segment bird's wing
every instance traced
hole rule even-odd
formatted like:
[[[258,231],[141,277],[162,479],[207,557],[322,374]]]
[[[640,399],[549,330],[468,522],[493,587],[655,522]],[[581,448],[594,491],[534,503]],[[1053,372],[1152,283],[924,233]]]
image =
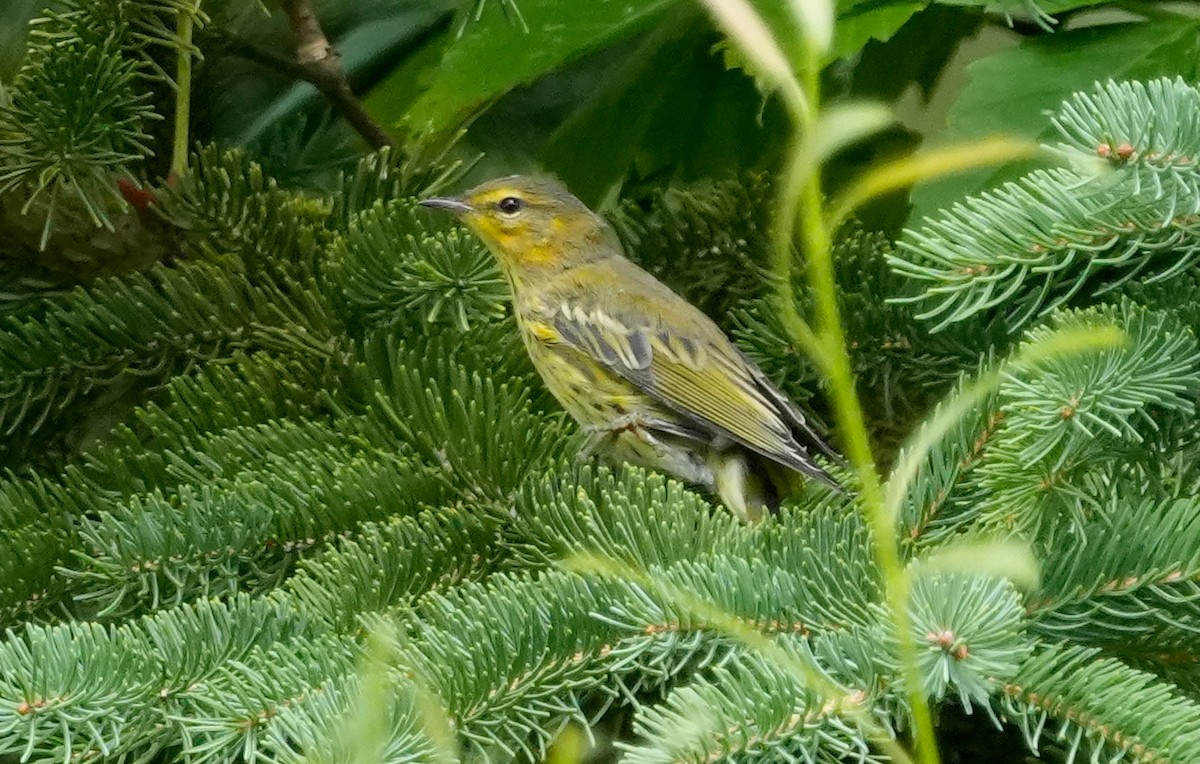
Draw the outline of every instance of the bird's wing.
[[[627,309],[615,311],[598,305],[599,301],[562,300],[548,305],[543,317],[551,337],[590,356],[684,418],[710,432],[715,441],[725,437],[794,470],[829,481],[830,477],[811,460],[810,452],[819,451],[837,460],[836,454],[807,423],[803,415],[699,311],[672,294],[652,295],[647,301],[627,292],[622,296]],[[673,319],[658,309],[664,302],[681,313]]]

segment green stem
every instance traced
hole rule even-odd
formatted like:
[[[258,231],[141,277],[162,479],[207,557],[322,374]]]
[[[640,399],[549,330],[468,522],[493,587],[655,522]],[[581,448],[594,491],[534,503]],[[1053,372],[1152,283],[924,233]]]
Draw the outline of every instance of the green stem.
[[[799,132],[787,172],[797,172],[793,164],[808,168],[797,199],[782,198],[792,206],[781,206],[780,213],[790,217],[798,215],[800,236],[807,264],[806,268],[815,302],[819,344],[822,350],[819,361],[827,374],[846,455],[858,478],[861,501],[873,532],[876,561],[882,573],[901,663],[901,668],[912,709],[917,757],[920,764],[938,764],[939,758],[933,728],[931,711],[922,689],[916,647],[912,639],[909,606],[911,583],[900,557],[896,529],[886,511],[883,493],[851,365],[838,304],[832,254],[832,243],[823,205],[819,166],[805,161],[803,141],[813,133],[816,117],[794,109],[793,114]],[[802,84],[809,104],[820,103],[819,62],[812,58],[804,70]],[[787,259],[777,246],[775,264],[783,266],[776,274],[786,278],[789,288],[780,295],[790,294],[790,241],[782,242]],[[785,193],[795,178],[784,176]],[[808,337],[798,333],[797,340],[807,345]]]
[[[192,82],[192,42],[194,22],[194,9],[179,11],[177,22],[177,32],[179,39],[179,48],[177,55],[176,98],[171,169],[171,176],[179,177],[186,172],[189,148],[190,99]]]
[[[779,210],[772,229],[771,270],[774,278],[778,316],[785,329],[793,339],[823,371],[827,368],[824,346],[799,312],[793,286],[792,273],[793,247],[796,216],[794,212],[800,203],[808,178],[810,165],[802,151],[794,150],[789,152],[780,180],[776,209]]]

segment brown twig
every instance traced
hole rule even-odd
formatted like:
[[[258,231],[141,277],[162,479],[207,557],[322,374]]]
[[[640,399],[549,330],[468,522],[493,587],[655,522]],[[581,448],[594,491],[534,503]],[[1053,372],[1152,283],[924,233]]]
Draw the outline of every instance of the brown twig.
[[[309,0],[280,0],[296,42],[296,55],[294,61],[231,36],[222,36],[221,43],[228,52],[285,73],[313,84],[362,137],[375,148],[394,145],[392,138],[368,113],[362,103],[354,94],[342,68],[340,56],[325,36]]]

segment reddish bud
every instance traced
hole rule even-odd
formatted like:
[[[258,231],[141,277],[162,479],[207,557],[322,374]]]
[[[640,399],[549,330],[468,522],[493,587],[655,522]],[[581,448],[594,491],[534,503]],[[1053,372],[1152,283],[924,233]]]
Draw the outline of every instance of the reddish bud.
[[[153,203],[157,201],[157,196],[152,190],[137,185],[125,178],[119,178],[117,181],[118,188],[124,198],[139,212],[144,211]]]

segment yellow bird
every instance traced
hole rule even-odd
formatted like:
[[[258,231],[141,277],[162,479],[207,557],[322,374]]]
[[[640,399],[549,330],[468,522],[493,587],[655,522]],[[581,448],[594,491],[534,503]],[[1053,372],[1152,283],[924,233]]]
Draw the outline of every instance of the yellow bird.
[[[589,447],[604,444],[612,456],[667,473],[716,493],[724,504],[743,518],[754,520],[779,497],[778,485],[789,471],[837,484],[811,457],[817,452],[836,462],[840,458],[809,425],[803,415],[705,314],[626,258],[611,227],[555,181],[515,176],[489,181],[456,198],[436,197],[419,203],[453,213],[486,244],[497,259],[510,285],[515,316],[531,360],[555,398],[591,435]]]

